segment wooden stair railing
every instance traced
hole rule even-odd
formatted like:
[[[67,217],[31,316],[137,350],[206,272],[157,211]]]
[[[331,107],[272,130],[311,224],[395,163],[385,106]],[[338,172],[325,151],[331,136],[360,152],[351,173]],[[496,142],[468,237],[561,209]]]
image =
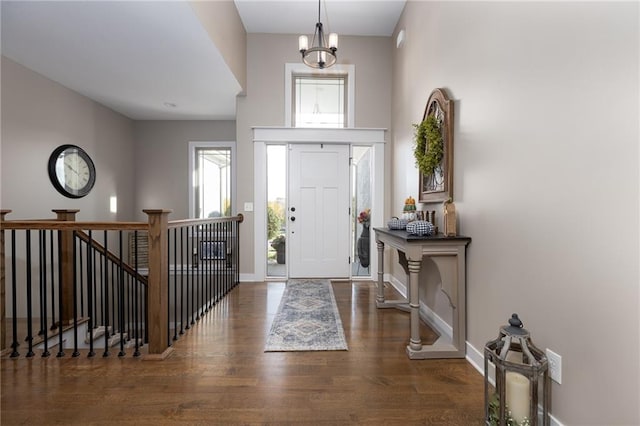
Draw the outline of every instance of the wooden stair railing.
[[[40,243],[40,279],[32,279],[30,266],[26,268],[25,288],[28,294],[27,305],[30,310],[32,303],[31,289],[39,284],[40,305],[44,294],[44,309],[39,313],[47,319],[47,302],[52,303],[50,315],[57,309],[61,325],[77,324],[80,316],[77,307],[77,258],[82,268],[82,253],[78,254],[74,238],[79,239],[94,251],[104,256],[112,264],[120,265],[122,274],[127,274],[146,286],[146,310],[145,315],[148,337],[148,342],[146,359],[165,359],[171,352],[169,310],[171,297],[175,312],[172,316],[174,332],[173,340],[177,339],[178,323],[182,335],[185,327],[183,319],[195,312],[200,314],[191,317],[191,324],[239,282],[239,225],[244,220],[242,216],[215,219],[168,221],[170,210],[144,210],[148,217],[148,222],[78,222],[74,219],[79,210],[53,210],[57,215],[56,220],[29,220],[7,221],[5,217],[11,210],[0,210],[0,329],[1,333],[0,340],[3,352],[7,350],[7,271],[11,272],[12,316],[17,317],[16,293],[23,287],[17,288],[16,244],[15,237],[17,231],[25,231],[27,246],[30,247],[31,231],[39,233]],[[226,273],[228,277],[222,282],[217,278],[211,278],[211,274],[220,274],[221,266],[213,266],[213,261],[205,261],[199,270],[197,260],[187,257],[187,261],[179,266],[176,261],[183,258],[185,251],[196,253],[202,240],[215,238],[221,234],[221,230],[230,230],[225,241]],[[122,231],[145,232],[148,236],[148,268],[145,272],[123,261]],[[109,231],[121,233],[119,255],[110,251],[107,246]],[[7,268],[5,230],[9,233],[11,240],[11,268]],[[46,300],[47,272],[42,270],[51,267],[50,287],[52,291],[50,300]],[[104,245],[89,236],[95,231],[104,231]],[[169,284],[170,263],[174,259],[172,285]],[[183,305],[178,316],[178,299],[188,307],[183,315]],[[178,274],[186,273],[195,276],[189,281],[190,277],[177,279]],[[60,351],[57,356],[63,356],[63,342],[60,336]],[[54,295],[54,280],[60,285]],[[190,243],[183,243],[185,231]],[[28,258],[32,255],[29,247],[25,252]],[[17,342],[15,338],[12,345],[15,354]],[[30,340],[28,356],[33,356]],[[170,239],[174,258],[170,257]],[[57,295],[58,307],[52,302]],[[45,343],[44,356],[48,356]],[[49,253],[45,246],[50,243]],[[107,269],[104,278],[109,278]],[[54,249],[54,239],[58,247]],[[41,258],[45,254],[44,264]],[[33,336],[30,329],[28,336]],[[47,232],[50,236],[47,242]]]

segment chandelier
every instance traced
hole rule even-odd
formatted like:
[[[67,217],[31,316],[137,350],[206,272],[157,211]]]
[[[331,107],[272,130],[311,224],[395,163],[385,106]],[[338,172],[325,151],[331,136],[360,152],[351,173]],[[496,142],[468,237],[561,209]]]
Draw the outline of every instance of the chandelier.
[[[302,56],[303,62],[310,67],[320,69],[328,68],[335,64],[337,60],[338,35],[335,33],[329,33],[328,41],[324,35],[323,26],[320,20],[320,0],[318,0],[318,20],[316,24],[311,46],[309,49],[308,38],[305,34],[299,37],[299,50]]]

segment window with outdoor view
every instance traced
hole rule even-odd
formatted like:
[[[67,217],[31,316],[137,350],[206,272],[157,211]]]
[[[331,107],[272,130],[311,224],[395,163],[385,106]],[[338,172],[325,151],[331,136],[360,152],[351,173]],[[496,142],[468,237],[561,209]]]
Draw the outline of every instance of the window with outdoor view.
[[[293,127],[343,128],[347,126],[347,74],[330,74],[319,76],[311,75],[293,74],[293,89],[292,122]]]
[[[194,218],[209,218],[227,216],[232,215],[232,154],[233,148],[230,144],[210,143],[203,146],[192,146],[192,154],[191,169],[193,202],[192,206]]]

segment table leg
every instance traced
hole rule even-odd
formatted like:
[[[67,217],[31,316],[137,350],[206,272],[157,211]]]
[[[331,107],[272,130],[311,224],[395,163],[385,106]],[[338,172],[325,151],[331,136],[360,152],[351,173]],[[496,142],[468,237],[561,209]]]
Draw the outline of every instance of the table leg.
[[[421,266],[421,261],[408,260],[408,265],[410,281],[409,303],[410,309],[410,324],[411,332],[410,343],[407,349],[419,351],[422,347],[419,328],[420,324],[419,307],[420,309],[419,300],[419,290],[418,286],[419,282],[419,274]]]
[[[384,243],[377,241],[378,259],[378,290],[376,298],[377,302],[384,303],[385,298],[384,297]]]

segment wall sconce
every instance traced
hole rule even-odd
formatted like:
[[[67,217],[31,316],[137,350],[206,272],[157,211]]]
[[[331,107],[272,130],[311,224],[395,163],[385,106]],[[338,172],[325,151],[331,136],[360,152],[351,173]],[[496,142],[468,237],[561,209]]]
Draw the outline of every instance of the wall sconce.
[[[538,417],[539,383],[542,375],[542,400],[543,426],[550,426],[550,420],[549,412],[551,397],[551,386],[549,378],[548,363],[545,353],[533,345],[529,332],[525,329],[517,314],[513,314],[509,321],[509,326],[501,326],[498,338],[487,343],[484,350],[484,375],[485,419],[486,425],[507,426],[538,426]],[[495,366],[495,392],[490,395],[489,382],[489,362]]]

